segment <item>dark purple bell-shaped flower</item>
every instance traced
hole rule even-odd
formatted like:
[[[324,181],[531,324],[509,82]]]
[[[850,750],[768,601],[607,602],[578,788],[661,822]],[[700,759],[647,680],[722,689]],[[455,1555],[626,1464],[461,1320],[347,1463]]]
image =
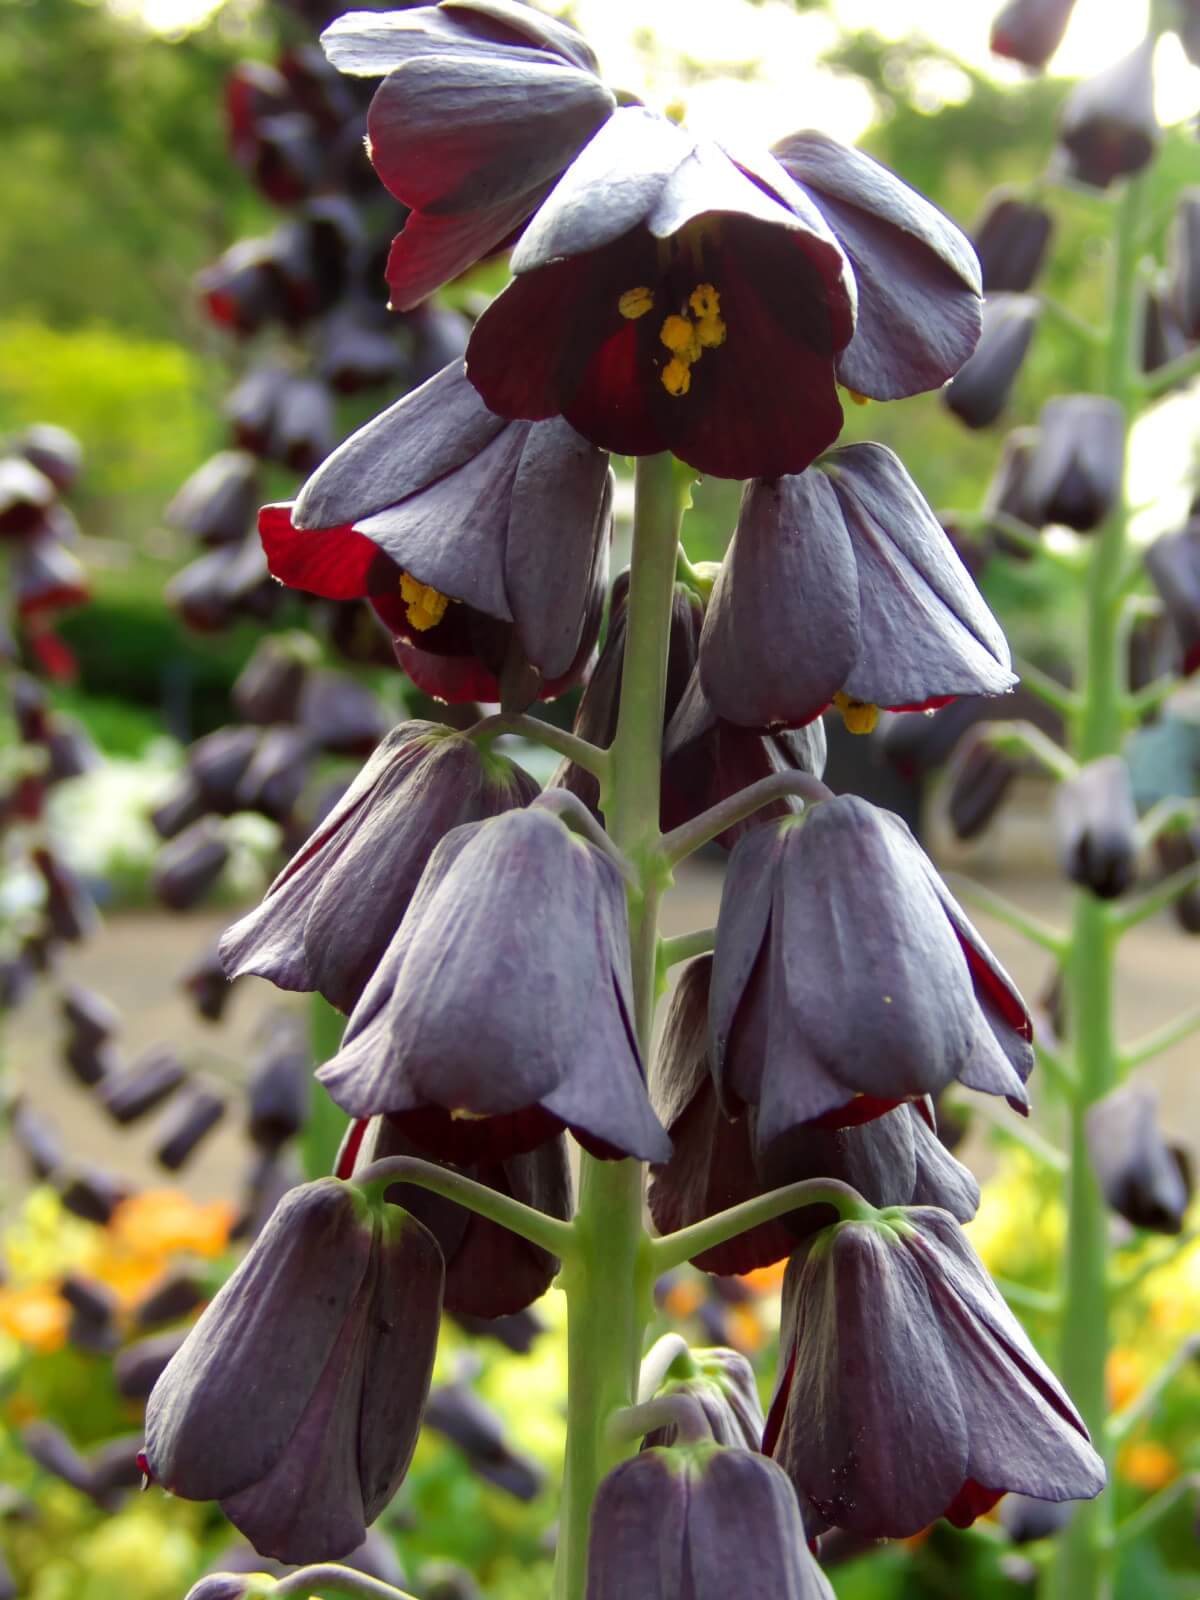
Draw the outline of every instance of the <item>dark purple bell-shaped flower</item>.
[[[871,1538],[909,1537],[940,1517],[966,1527],[1011,1490],[1049,1501],[1092,1498],[1105,1486],[1105,1470],[1082,1421],[994,1287],[955,1220],[938,1209],[924,1207],[886,1215],[877,1222],[840,1224],[804,1243],[792,1259],[785,1279],[780,1382],[768,1418],[763,1448],[785,1468],[795,1487],[820,1521]]]
[[[425,1426],[439,1433],[462,1451],[473,1474],[526,1503],[536,1498],[543,1485],[544,1476],[538,1464],[514,1449],[508,1440],[502,1418],[482,1401],[466,1382],[458,1381],[434,1387],[423,1415]]]
[[[836,1128],[813,1124],[798,1125],[768,1146],[757,1148],[755,1112],[747,1109],[731,1120],[721,1110],[713,1083],[708,1042],[708,1020],[712,957],[700,957],[686,966],[672,996],[650,1077],[652,1101],[673,1142],[671,1160],[653,1168],[646,1201],[658,1231],[668,1234],[779,1186],[811,1178],[833,1178],[849,1184],[873,1205],[936,1204],[964,1222],[975,1215],[980,1192],[972,1175],[949,1154],[937,1137],[932,1105],[926,1100],[898,1106],[861,1125]],[[834,1220],[827,1206],[809,1206],[758,1227],[695,1257],[693,1265],[718,1274],[741,1274],[789,1256],[799,1240]]]
[[[433,1235],[447,1265],[443,1301],[447,1311],[473,1317],[496,1318],[521,1311],[545,1293],[559,1269],[560,1261],[545,1250],[457,1204],[413,1185],[395,1182],[385,1196],[417,1218]],[[472,1179],[563,1221],[573,1216],[573,1190],[564,1137],[557,1135],[527,1152],[498,1159],[461,1160],[453,1165]],[[335,1169],[339,1177],[349,1177],[377,1160],[395,1156],[414,1156],[429,1160],[432,1152],[390,1118],[382,1115],[350,1126]],[[439,1139],[435,1136],[435,1156],[445,1153]],[[454,1127],[438,1131],[453,1141]]]
[[[582,673],[598,633],[611,523],[611,478],[606,458],[559,418],[535,425],[507,422],[489,412],[463,374],[461,363],[454,363],[346,440],[305,485],[294,505],[266,507],[259,526],[271,570],[283,583],[334,599],[368,598],[401,645],[401,661],[420,688],[450,701],[500,699],[516,666],[532,674],[535,686],[522,702],[559,693]]]
[[[713,711],[728,721],[755,728],[806,725],[834,702],[853,731],[868,731],[878,707],[919,710],[964,693],[1000,693],[1014,686],[1007,643],[936,518],[896,456],[883,446],[863,443],[831,452],[806,473],[774,480],[756,480],[745,488],[737,529],[708,604],[699,650],[699,678]]]
[[[1126,892],[1135,879],[1137,850],[1137,815],[1128,766],[1122,757],[1115,755],[1095,759],[1081,768],[1075,776],[1059,785],[1055,798],[1055,826],[1059,857],[1065,877],[1103,899],[1113,899]]]
[[[947,816],[956,838],[965,842],[978,837],[994,819],[1021,770],[1021,764],[997,748],[989,739],[985,729],[971,729],[958,744],[948,766],[945,791]]]
[[[774,158],[824,217],[850,261],[858,293],[855,334],[836,362],[839,382],[858,395],[887,401],[938,388],[965,363],[978,341],[981,326],[980,265],[966,237],[942,212],[873,158],[814,130],[793,133],[772,147]]]
[[[601,1483],[592,1509],[586,1597],[591,1600],[722,1600],[747,1590],[747,1570],[752,1564],[754,1593],[796,1600],[833,1600],[833,1591],[809,1550],[796,1497],[783,1472],[755,1451],[695,1443],[673,1449],[651,1448],[620,1464]]]
[[[1154,111],[1153,57],[1156,38],[1152,33],[1130,54],[1100,74],[1077,84],[1063,104],[1058,134],[1066,153],[1071,174],[1081,182],[1104,189],[1118,179],[1136,174],[1150,162],[1163,136]]]
[[[177,1171],[188,1161],[202,1142],[224,1117],[228,1104],[221,1095],[202,1085],[198,1085],[175,1099],[164,1114],[156,1130],[154,1153],[159,1163],[169,1171]]]
[[[681,1397],[693,1401],[699,1406],[713,1440],[720,1445],[755,1451],[759,1450],[764,1426],[764,1420],[754,1369],[743,1354],[727,1347],[688,1350],[688,1374],[680,1377],[668,1376],[658,1391],[658,1397]],[[646,1436],[643,1448],[670,1446],[678,1440],[678,1424],[668,1424]]]
[[[221,877],[229,858],[229,847],[218,825],[207,817],[193,823],[162,848],[155,863],[153,878],[155,893],[165,906],[174,911],[185,911],[198,904]]]
[[[208,545],[240,542],[253,524],[260,498],[258,490],[258,464],[252,455],[240,450],[224,450],[213,456],[192,474],[178,491],[165,512],[165,519],[171,525]]]
[[[1181,649],[1183,671],[1188,676],[1200,668],[1200,519],[1196,519],[1181,531],[1161,537],[1148,547],[1143,558],[1149,576],[1161,600]]]
[[[1166,1234],[1180,1234],[1192,1194],[1191,1168],[1187,1153],[1181,1146],[1167,1143],[1157,1125],[1157,1096],[1151,1091],[1127,1084],[1090,1107],[1086,1121],[1088,1150],[1096,1176],[1109,1207],[1134,1227]]]
[[[945,404],[968,428],[981,429],[996,421],[1005,408],[1035,333],[1040,313],[1040,304],[1034,296],[996,293],[985,301],[982,334],[975,352],[942,392]]]
[[[1124,462],[1124,414],[1117,402],[1102,396],[1081,394],[1056,397],[1044,405],[1024,478],[1022,494],[1031,525],[1061,524],[1081,533],[1092,532],[1107,518],[1119,494]]]
[[[670,1145],[649,1105],[633,1023],[624,881],[612,861],[547,810],[535,806],[455,829],[438,844],[398,930],[350,1018],[340,1051],[317,1074],[337,1103],[356,1118],[389,1112],[427,1145],[433,1122],[451,1123],[457,1144],[501,1156],[536,1147],[565,1124],[595,1152],[665,1160]],[[417,1112],[416,1133],[405,1119]]]
[[[25,428],[13,442],[17,450],[40,472],[50,479],[59,494],[68,494],[75,486],[83,467],[83,451],[79,440],[67,430],[54,424],[38,423]]]
[[[952,1082],[1006,1097],[1017,1110],[1027,1107],[1024,1084],[1033,1066],[1030,1018],[1011,981],[961,911],[902,821],[851,795],[817,804],[803,817],[756,829],[735,847],[723,890],[710,998],[711,1047],[716,1085],[726,1111],[757,1107],[757,1142],[763,1150],[801,1124],[825,1117],[831,1126],[865,1121],[902,1101],[939,1093]]]
[[[1057,49],[1064,35],[1076,0],[1009,0],[993,20],[991,35],[991,49],[997,54],[1036,69],[1043,68]]]
[[[168,1046],[152,1047],[122,1071],[106,1075],[100,1086],[98,1098],[106,1111],[120,1126],[132,1123],[169,1098],[188,1076],[186,1065]]]
[[[261,905],[223,934],[221,952],[230,979],[252,972],[285,989],[316,990],[347,1014],[354,1008],[399,926],[436,843],[455,827],[528,804],[539,791],[535,781],[504,757],[483,752],[468,739],[435,723],[410,722],[399,725],[380,743],[342,799],[271,886]]]
[[[1044,206],[1028,203],[1002,191],[988,197],[983,214],[975,226],[973,240],[982,271],[982,284],[985,294],[1027,292],[1033,287],[1043,267],[1054,229],[1053,216]]]
[[[352,12],[334,22],[321,39],[330,60],[344,73],[383,78],[368,114],[368,152],[381,180],[411,211],[392,247],[387,272],[393,306],[402,312],[415,306],[444,283],[511,241],[541,204],[565,168],[614,110],[617,101],[596,75],[596,60],[585,40],[568,26],[513,0],[456,0],[389,13]]]
[[[354,1549],[396,1490],[412,1454],[430,1381],[440,1310],[443,1269],[438,1247],[423,1226],[395,1207],[372,1207],[348,1184],[325,1178],[287,1193],[243,1261],[199,1319],[155,1386],[147,1407],[144,1465],[150,1476],[185,1499],[219,1499],[228,1518],[265,1554],[300,1563],[336,1558]]]

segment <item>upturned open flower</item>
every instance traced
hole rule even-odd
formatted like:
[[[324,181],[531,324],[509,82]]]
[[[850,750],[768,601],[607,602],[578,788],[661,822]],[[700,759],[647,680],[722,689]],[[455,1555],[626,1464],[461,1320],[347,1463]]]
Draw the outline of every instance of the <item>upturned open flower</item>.
[[[620,1464],[600,1483],[592,1510],[586,1600],[677,1600],[727,1600],[730,1595],[746,1592],[795,1600],[833,1600],[833,1591],[809,1550],[799,1508],[787,1478],[771,1461],[751,1450],[723,1447],[714,1443],[693,1443],[673,1449],[651,1448]],[[753,1590],[747,1591],[747,1563],[753,1563]]]
[[[411,211],[391,250],[386,271],[394,308],[406,311],[482,258],[507,244],[536,210],[568,164],[614,110],[617,101],[596,75],[596,60],[585,40],[567,25],[513,0],[446,0],[393,13],[351,12],[335,21],[321,38],[329,59],[344,73],[383,78],[368,112],[368,152],[381,180]]]
[[[1060,44],[1073,11],[1075,0],[1009,0],[992,22],[991,48],[997,54],[1037,69],[1045,66]]]
[[[862,443],[831,452],[806,473],[746,485],[735,534],[712,593],[699,646],[699,673],[706,697],[719,716],[747,727],[801,726],[835,703],[854,732],[873,727],[878,708],[921,709],[965,693],[999,694],[1015,685],[1005,638],[955,553],[942,527],[896,456],[884,446]]]
[[[1068,160],[1072,177],[1095,187],[1106,188],[1119,178],[1131,176],[1148,165],[1163,136],[1154,109],[1153,61],[1156,38],[1152,33],[1135,50],[1105,71],[1076,85],[1063,104],[1058,134]]]
[[[1033,1064],[1031,1020],[1010,980],[955,902],[905,825],[895,816],[850,795],[815,804],[804,817],[755,829],[736,846],[724,885],[715,951],[710,1004],[711,1049],[716,1086],[727,1113],[755,1106],[760,1149],[818,1117],[834,1125],[866,1121],[902,1101],[936,1094],[953,1082],[1006,1097],[1017,1110],[1027,1107],[1024,1084]]]
[[[611,520],[611,477],[606,458],[559,418],[532,426],[491,415],[463,374],[461,363],[453,363],[349,438],[306,483],[294,505],[267,506],[260,515],[260,531],[271,572],[285,584],[334,599],[367,598],[397,639],[401,663],[421,689],[451,702],[550,697],[577,680],[590,656],[599,629]]]
[[[501,756],[485,753],[468,739],[437,724],[410,721],[395,728],[374,751],[338,804],[274,881],[260,905],[224,933],[220,951],[230,980],[248,973],[268,978],[280,988],[318,992],[348,1014],[359,1000],[401,922],[436,844],[452,829],[529,803],[539,791],[535,780]]]
[[[978,1209],[979,1189],[970,1173],[954,1159],[937,1138],[932,1104],[926,1100],[900,1106],[858,1126],[834,1128],[813,1124],[797,1126],[770,1145],[759,1147],[755,1112],[748,1108],[731,1120],[721,1109],[714,1085],[707,1037],[712,957],[700,957],[686,966],[673,992],[650,1077],[652,1103],[672,1138],[671,1160],[653,1168],[646,1201],[657,1230],[670,1233],[777,1187],[809,1178],[834,1178],[850,1184],[872,1205],[937,1205],[964,1222]],[[827,1206],[807,1206],[693,1257],[696,1267],[719,1274],[741,1274],[786,1258],[799,1240],[827,1225],[833,1218]]]
[[[370,1207],[351,1185],[325,1178],[288,1191],[243,1261],[199,1319],[155,1386],[148,1403],[143,1464],[149,1475],[183,1498],[220,1500],[224,1512],[264,1555],[299,1563],[335,1558],[353,1550],[395,1492],[414,1448],[432,1369],[440,1312],[443,1269],[439,1249],[423,1226],[395,1207]]]
[[[842,424],[834,363],[854,333],[855,284],[848,259],[818,209],[771,157],[759,158],[753,179],[716,145],[699,141],[665,119],[633,106],[614,113],[566,172],[522,237],[511,259],[516,278],[479,319],[467,347],[467,373],[491,409],[503,416],[540,419],[561,415],[586,438],[607,449],[636,456],[668,450],[702,472],[731,478],[799,471],[836,438]]]
[[[650,1107],[634,1031],[624,881],[613,862],[546,809],[535,806],[453,830],[435,849],[403,921],[353,1013],[340,1050],[317,1074],[337,1103],[356,1118],[389,1112],[428,1149],[441,1127],[440,1156],[456,1160],[503,1156],[533,1148],[566,1125],[594,1153],[662,1160],[670,1145]]]
[[[547,1251],[458,1204],[414,1185],[397,1182],[388,1187],[385,1198],[408,1211],[432,1233],[447,1265],[443,1301],[446,1311],[484,1318],[510,1315],[527,1307],[546,1293],[561,1263]],[[557,1135],[528,1152],[495,1160],[483,1159],[453,1166],[474,1180],[561,1220],[569,1220],[573,1213],[573,1190],[564,1137]],[[347,1178],[379,1159],[396,1156],[430,1157],[430,1151],[416,1139],[407,1136],[395,1119],[383,1116],[351,1125],[338,1158],[336,1176]]]
[[[792,1259],[785,1279],[779,1386],[770,1410],[763,1444],[821,1520],[869,1538],[909,1537],[940,1517],[966,1527],[1010,1490],[1050,1501],[1091,1498],[1105,1486],[1105,1470],[1077,1413],[994,1287],[956,1222],[939,1209],[923,1207],[884,1215],[878,1222],[840,1223],[807,1241]]]

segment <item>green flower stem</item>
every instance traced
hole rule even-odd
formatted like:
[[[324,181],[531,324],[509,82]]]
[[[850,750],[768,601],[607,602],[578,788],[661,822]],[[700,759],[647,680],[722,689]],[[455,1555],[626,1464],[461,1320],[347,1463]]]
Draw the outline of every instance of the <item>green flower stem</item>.
[[[1071,756],[1033,724],[1024,721],[996,722],[987,727],[984,736],[988,744],[1008,755],[1027,755],[1058,780],[1067,781],[1077,774],[1078,768]]]
[[[585,1600],[589,1512],[601,1479],[629,1450],[607,1436],[608,1418],[635,1401],[644,1335],[651,1311],[652,1267],[642,1220],[642,1166],[633,1160],[603,1162],[585,1154],[581,1161],[580,1199],[574,1226],[574,1248],[560,1280],[568,1301],[568,1382],[566,1458],[554,1583],[555,1600]],[[660,766],[669,630],[681,517],[690,496],[690,476],[666,454],[638,459],[633,543],[620,707],[609,769],[602,779],[602,808],[614,843],[634,865],[640,881],[628,894],[635,1027],[643,1059],[649,1058],[658,976],[658,901],[670,874],[661,855],[659,822]]]
[[[1162,835],[1193,824],[1200,819],[1200,801],[1193,797],[1173,796],[1156,803],[1140,819],[1137,830],[1138,849],[1147,849]]]
[[[589,841],[611,860],[629,886],[637,887],[639,879],[634,867],[579,797],[568,790],[551,788],[544,791],[534,802],[535,806],[555,812],[570,830]]]
[[[638,1444],[648,1434],[659,1429],[674,1428],[678,1443],[695,1443],[706,1440],[711,1441],[713,1436],[699,1402],[688,1395],[677,1394],[658,1397],[618,1411],[610,1418],[607,1429],[608,1438],[616,1445]]]
[[[1169,675],[1164,675],[1135,691],[1130,692],[1124,699],[1124,710],[1130,725],[1140,722],[1142,718],[1155,710],[1179,687],[1179,679]]]
[[[555,725],[529,715],[500,713],[484,718],[467,730],[467,738],[488,740],[508,734],[519,736],[554,751],[603,781],[609,770],[609,752]]]
[[[311,1181],[328,1175],[334,1170],[337,1154],[348,1123],[347,1115],[333,1102],[323,1084],[314,1079],[310,1084],[308,1112],[299,1143],[301,1162],[305,1178]],[[309,995],[309,1040],[314,1062],[329,1061],[339,1050],[346,1020],[344,1016],[318,993]]]
[[[1115,931],[1123,933],[1171,906],[1180,896],[1200,885],[1200,861],[1191,864],[1168,876],[1153,888],[1111,910],[1110,921]]]
[[[1053,1092],[1064,1100],[1070,1098],[1075,1091],[1076,1081],[1074,1071],[1063,1059],[1059,1052],[1038,1039],[1035,1030],[1034,1047],[1036,1061],[1050,1082]]]
[[[1019,675],[1022,686],[1036,695],[1047,704],[1069,718],[1077,716],[1082,703],[1080,695],[1025,659],[1017,657],[1014,661],[1014,669]]]
[[[1109,1214],[1091,1164],[1086,1131],[1087,1112],[1118,1083],[1119,1065],[1114,1023],[1114,960],[1118,933],[1107,907],[1084,890],[1076,892],[1070,952],[1064,964],[1077,1089],[1070,1104],[1067,1255],[1059,1373],[1111,1471],[1111,1451],[1106,1438],[1107,1403],[1105,1371],[1109,1348]],[[1127,687],[1121,639],[1122,577],[1125,567],[1129,509],[1125,491],[1091,545],[1085,588],[1084,654],[1075,680],[1083,687],[1082,703],[1072,721],[1072,752],[1081,763],[1121,752]],[[1130,181],[1114,214],[1105,390],[1124,410],[1124,455],[1138,400],[1136,363],[1138,235],[1145,199],[1145,177]],[[1060,1541],[1049,1576],[1050,1594],[1057,1600],[1110,1600],[1113,1580],[1112,1533],[1113,1495],[1108,1489],[1095,1500],[1078,1505]]]
[[[370,1164],[352,1179],[357,1188],[382,1196],[393,1184],[405,1182],[438,1194],[530,1241],[566,1262],[572,1257],[575,1247],[573,1224],[550,1216],[474,1181],[460,1173],[414,1157],[387,1157]]]
[[[637,1397],[640,1404],[653,1398],[676,1363],[685,1364],[688,1370],[695,1371],[687,1342],[679,1333],[671,1331],[663,1335],[646,1354],[640,1366]]]
[[[849,1185],[833,1179],[812,1179],[799,1181],[737,1205],[680,1230],[652,1241],[649,1248],[655,1276],[681,1265],[693,1257],[754,1228],[804,1206],[825,1205],[837,1211],[841,1221],[872,1221],[881,1214]]]
[[[1122,1076],[1185,1039],[1200,1029],[1200,1007],[1197,1007],[1150,1033],[1122,1052],[1120,1058]]]
[[[1196,347],[1162,366],[1152,373],[1140,378],[1141,393],[1150,400],[1162,397],[1178,384],[1185,383],[1200,374],[1200,347]]]
[[[259,1592],[281,1599],[294,1596],[304,1600],[318,1595],[323,1600],[414,1600],[411,1595],[373,1577],[334,1563],[323,1563],[298,1569]]]
[[[664,975],[669,968],[697,956],[709,953],[715,948],[716,927],[706,927],[660,941],[658,961],[660,973]]]
[[[1002,1101],[997,1106],[989,1099],[982,1098],[971,1107],[974,1114],[981,1115],[988,1122],[995,1137],[1005,1142],[1016,1145],[1026,1150],[1051,1171],[1061,1174],[1067,1170],[1067,1159],[1064,1153],[1029,1124],[1014,1116]]]
[[[1184,1367],[1200,1359],[1200,1339],[1192,1337],[1186,1339],[1137,1395],[1108,1421],[1108,1438],[1114,1447],[1123,1442],[1138,1425],[1152,1415],[1164,1393]]]
[[[701,848],[727,829],[777,800],[797,796],[812,805],[833,797],[832,791],[817,778],[804,772],[790,771],[772,774],[746,787],[663,836],[660,847],[666,860],[672,867]]]
[[[1062,961],[1070,947],[1067,936],[1027,913],[1004,897],[973,881],[954,874],[951,878],[951,888],[959,900],[990,914],[1022,935],[1029,941]]]

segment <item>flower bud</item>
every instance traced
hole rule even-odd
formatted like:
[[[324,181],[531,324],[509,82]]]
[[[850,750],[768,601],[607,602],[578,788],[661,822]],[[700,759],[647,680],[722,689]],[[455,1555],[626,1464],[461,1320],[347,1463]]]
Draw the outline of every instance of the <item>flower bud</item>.
[[[1116,401],[1100,396],[1081,394],[1053,398],[1043,407],[1022,490],[1033,525],[1061,524],[1081,533],[1091,532],[1109,516],[1119,494],[1124,460],[1124,413]]]
[[[157,1126],[154,1148],[155,1159],[169,1171],[176,1171],[184,1165],[199,1144],[224,1116],[227,1108],[225,1100],[206,1088],[198,1086],[175,1100]]]
[[[351,1186],[328,1178],[304,1185],[286,1195],[245,1258],[193,1328],[151,1394],[146,1417],[145,1469],[169,1490],[190,1499],[219,1499],[227,1516],[263,1554],[298,1563],[338,1558],[358,1546],[402,1479],[415,1444],[432,1368],[441,1303],[442,1263],[436,1244],[421,1225],[393,1207],[369,1207]]]
[[[1191,1169],[1187,1154],[1179,1145],[1167,1145],[1157,1125],[1157,1097],[1152,1091],[1128,1085],[1109,1094],[1089,1109],[1086,1121],[1088,1149],[1096,1176],[1109,1207],[1134,1227],[1165,1234],[1180,1234],[1192,1194]]]
[[[974,353],[942,391],[945,404],[968,428],[981,429],[996,421],[1006,407],[1035,332],[1040,314],[1040,305],[1033,296],[997,294],[988,298],[984,306],[982,335]]]
[[[1055,823],[1060,864],[1068,879],[1103,899],[1115,899],[1132,885],[1136,873],[1137,820],[1128,767],[1120,755],[1098,758],[1082,767],[1075,776],[1059,785],[1055,799]]]
[[[200,819],[163,847],[155,863],[153,878],[155,893],[163,904],[173,911],[189,910],[200,902],[221,876],[229,858],[229,849],[219,829],[208,819]]]
[[[166,509],[164,516],[169,525],[191,535],[204,545],[239,543],[253,524],[259,499],[256,460],[242,451],[225,450],[210,458],[187,479]]]
[[[1053,217],[1044,206],[1024,202],[1002,191],[985,200],[985,211],[974,229],[973,242],[980,261],[984,293],[990,295],[1001,292],[1026,293],[1032,288],[1042,269],[1054,228]]]
[[[1076,84],[1063,104],[1058,135],[1067,154],[1071,175],[1079,181],[1104,190],[1117,179],[1137,174],[1150,162],[1162,136],[1154,111],[1153,59],[1155,36],[1151,33],[1133,52],[1099,75]]]
[[[300,643],[269,637],[260,642],[233,685],[232,698],[234,708],[242,721],[264,725],[296,721],[301,696],[309,671],[308,648]]]
[[[1032,68],[1041,69],[1045,66],[1060,44],[1070,19],[1075,0],[1009,0],[993,21],[990,41],[993,52]]]
[[[809,1550],[799,1508],[787,1479],[772,1462],[755,1452],[712,1444],[692,1444],[678,1449],[648,1449],[615,1468],[600,1484],[592,1510],[586,1600],[671,1600],[686,1594],[689,1600],[723,1600],[746,1589],[747,1561],[753,1561],[753,1592],[797,1600],[833,1600],[833,1592]]]

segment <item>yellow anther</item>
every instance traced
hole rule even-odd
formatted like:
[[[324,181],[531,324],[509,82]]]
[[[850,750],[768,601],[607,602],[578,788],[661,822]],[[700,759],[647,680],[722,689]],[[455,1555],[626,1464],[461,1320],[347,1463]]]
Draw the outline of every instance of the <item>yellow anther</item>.
[[[441,621],[449,604],[449,598],[431,586],[420,583],[407,573],[402,573],[400,583],[401,596],[407,608],[407,618],[411,627],[418,631],[426,631]]]
[[[663,113],[670,122],[678,124],[684,121],[686,114],[686,106],[684,101],[678,99],[671,102],[663,108]]]
[[[699,344],[704,348],[717,348],[725,342],[727,331],[725,322],[719,316],[704,316],[696,323],[696,333]]]
[[[683,362],[689,365],[700,357],[700,346],[695,327],[688,318],[677,315],[670,315],[664,322],[660,331],[660,342]]]
[[[870,397],[852,389],[847,388],[846,392],[851,401],[857,406],[866,406],[870,404]]]
[[[833,703],[842,716],[845,727],[849,733],[859,735],[871,733],[877,725],[879,716],[879,707],[873,703],[860,701],[850,696],[843,691],[837,691],[833,698]]]
[[[700,319],[718,318],[720,309],[720,295],[712,284],[702,283],[695,288],[689,297],[689,306],[695,316]]]
[[[674,397],[680,397],[688,392],[691,382],[690,364],[676,356],[665,365],[661,373],[661,382],[668,393]]]
[[[624,292],[620,297],[618,307],[621,317],[630,320],[636,320],[649,312],[653,308],[654,296],[650,288],[646,286],[639,286]]]

